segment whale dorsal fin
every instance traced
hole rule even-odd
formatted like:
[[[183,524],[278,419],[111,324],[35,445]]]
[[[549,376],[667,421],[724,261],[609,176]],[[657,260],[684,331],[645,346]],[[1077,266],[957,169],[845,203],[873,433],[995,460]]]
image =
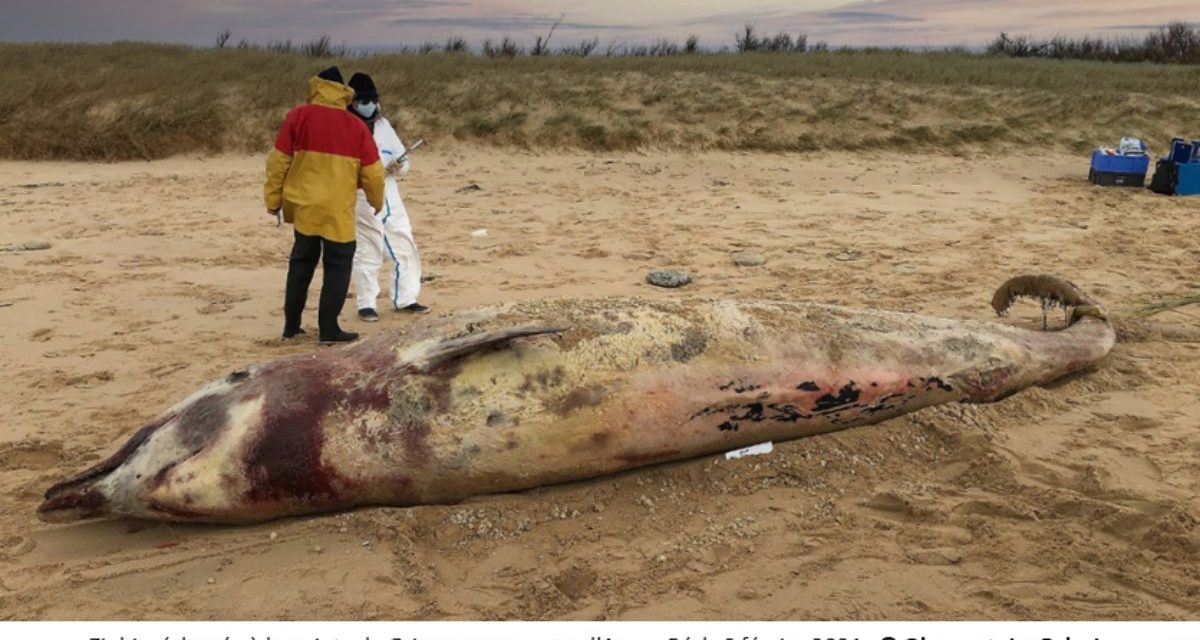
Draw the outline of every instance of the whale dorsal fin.
[[[523,326],[468,334],[456,337],[423,341],[407,349],[401,356],[417,371],[424,372],[450,361],[480,351],[501,346],[516,338],[560,333],[563,329],[546,326]]]

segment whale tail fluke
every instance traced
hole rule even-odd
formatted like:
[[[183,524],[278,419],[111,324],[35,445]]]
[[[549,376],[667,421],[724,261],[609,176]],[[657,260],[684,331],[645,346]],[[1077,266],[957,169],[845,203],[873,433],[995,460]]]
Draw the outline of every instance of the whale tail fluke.
[[[1014,340],[1020,349],[1021,356],[998,362],[992,367],[963,373],[957,377],[962,387],[968,391],[967,402],[992,402],[1030,386],[1045,384],[1092,366],[1108,354],[1116,340],[1116,333],[1108,314],[1099,302],[1072,283],[1060,277],[1048,274],[1026,274],[1011,278],[1001,285],[993,296],[992,306],[999,315],[1005,315],[1014,302],[1022,298],[1032,298],[1040,301],[1043,313],[1043,329],[1046,329],[1046,315],[1051,308],[1060,307],[1067,311],[1067,327],[1056,331],[1024,331]]]
[[[998,288],[993,297],[991,305],[998,315],[1005,316],[1014,302],[1022,298],[1034,298],[1040,300],[1044,312],[1053,307],[1061,307],[1068,311],[1068,323],[1072,325],[1084,318],[1094,318],[1108,323],[1108,315],[1100,303],[1072,283],[1058,276],[1050,274],[1023,274],[1009,279]]]

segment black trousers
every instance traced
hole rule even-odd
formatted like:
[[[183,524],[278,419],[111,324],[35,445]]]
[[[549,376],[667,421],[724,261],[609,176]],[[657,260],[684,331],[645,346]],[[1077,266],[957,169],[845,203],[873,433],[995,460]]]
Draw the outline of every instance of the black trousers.
[[[284,335],[293,335],[300,329],[302,312],[305,306],[309,287],[317,265],[324,250],[324,274],[319,303],[318,316],[320,336],[332,336],[341,331],[338,320],[346,299],[351,279],[352,265],[356,242],[337,243],[318,236],[308,236],[294,231],[294,242],[289,261],[284,307],[285,315]]]

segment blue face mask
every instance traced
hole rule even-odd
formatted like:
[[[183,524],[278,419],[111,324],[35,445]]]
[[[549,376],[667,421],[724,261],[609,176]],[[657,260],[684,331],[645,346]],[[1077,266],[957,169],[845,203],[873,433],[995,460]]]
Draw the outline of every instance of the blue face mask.
[[[354,110],[363,118],[369,118],[378,110],[378,103],[373,101],[371,102],[363,103],[355,102],[353,106]]]

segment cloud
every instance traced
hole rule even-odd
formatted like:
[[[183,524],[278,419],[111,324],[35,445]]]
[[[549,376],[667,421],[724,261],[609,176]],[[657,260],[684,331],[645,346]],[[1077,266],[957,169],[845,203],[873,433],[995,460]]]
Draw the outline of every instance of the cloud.
[[[353,10],[359,10],[380,13],[390,13],[398,10],[412,10],[441,9],[447,7],[462,7],[469,6],[473,4],[465,0],[317,0],[305,5],[304,9]]]
[[[470,7],[471,3],[464,0],[318,0],[304,6],[305,12],[311,11],[321,14],[351,14],[365,17],[376,16],[387,17],[404,13]]]
[[[1152,30],[1165,26],[1165,22],[1152,24],[1137,24],[1111,25],[1103,27],[1106,30]],[[1200,29],[1200,22],[1183,22],[1184,25],[1194,29]]]
[[[469,3],[461,0],[392,0],[391,4],[406,8],[417,9],[440,8],[452,6],[456,7],[469,6]]]
[[[517,31],[536,28],[549,28],[560,20],[556,17],[541,16],[511,17],[477,16],[473,17],[396,17],[391,22],[401,25],[417,25],[435,27],[445,27],[482,30],[487,31]],[[608,31],[609,30],[630,30],[638,28],[629,24],[611,24],[562,21],[558,26],[563,29]]]
[[[949,44],[981,44],[1002,31],[1042,36],[1060,34],[1076,36],[1114,28],[1107,25],[1132,25],[1136,28],[1154,28],[1160,24],[1144,24],[1159,18],[1197,21],[1200,17],[1200,2],[1180,0],[1160,0],[1152,6],[1140,5],[1122,0],[1060,0],[1054,3],[1043,0],[854,0],[816,9],[735,13],[697,17],[692,23],[714,35],[721,27],[749,22],[765,32],[798,30],[808,35],[810,41],[821,39],[835,44],[905,46]],[[746,9],[764,9],[766,4],[745,4]]]
[[[784,14],[778,11],[759,11],[757,12],[730,12],[706,15],[679,21],[678,24],[685,26],[705,26],[710,25],[739,27],[743,23],[751,23],[761,20],[773,20]]]
[[[900,15],[888,13],[882,13],[863,11],[830,11],[819,14],[833,19],[840,22],[853,22],[863,24],[922,22],[921,18]]]

